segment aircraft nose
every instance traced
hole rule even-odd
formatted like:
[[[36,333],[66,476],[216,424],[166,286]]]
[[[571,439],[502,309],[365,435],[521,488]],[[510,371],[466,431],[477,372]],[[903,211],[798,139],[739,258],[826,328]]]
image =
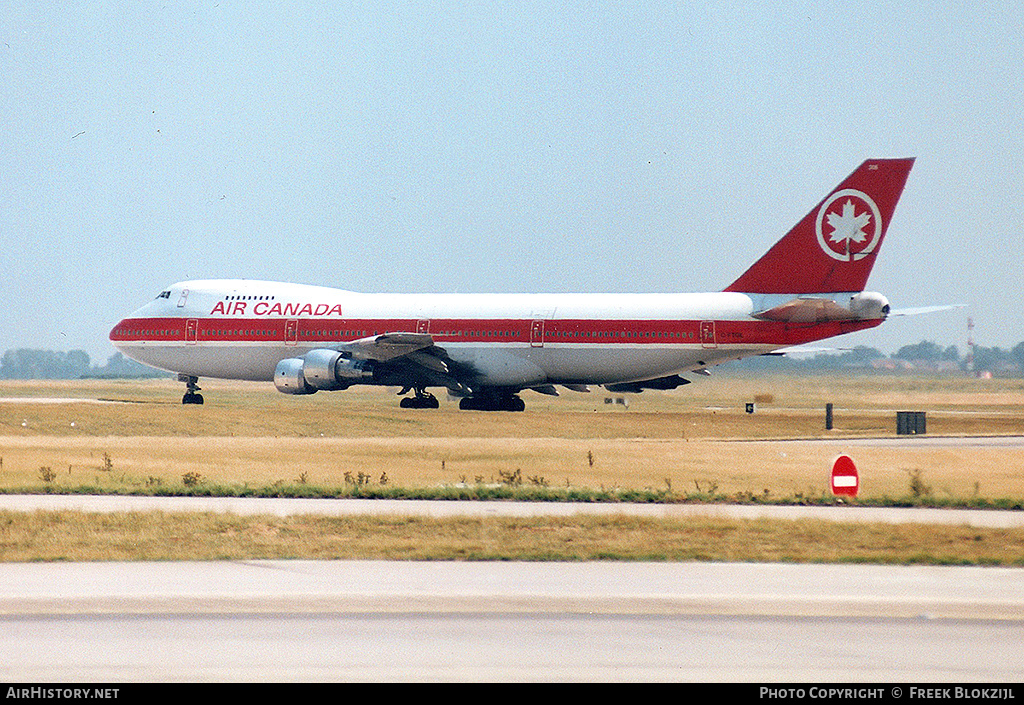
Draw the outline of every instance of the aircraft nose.
[[[140,324],[145,317],[139,315],[140,311],[137,311],[122,319],[111,329],[108,338],[115,348],[124,352],[124,346],[130,342],[138,340],[138,337],[141,333]]]
[[[119,343],[126,339],[127,331],[127,319],[121,319],[111,330],[108,337],[111,342],[116,348],[120,349]]]

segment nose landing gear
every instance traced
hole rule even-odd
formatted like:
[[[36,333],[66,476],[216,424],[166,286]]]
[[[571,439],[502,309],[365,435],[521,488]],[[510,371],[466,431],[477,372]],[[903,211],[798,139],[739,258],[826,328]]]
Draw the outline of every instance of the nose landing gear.
[[[198,385],[198,377],[182,374],[178,374],[178,381],[186,383],[186,392],[182,399],[182,404],[195,404],[202,405],[204,402],[203,396],[197,392],[201,389]]]

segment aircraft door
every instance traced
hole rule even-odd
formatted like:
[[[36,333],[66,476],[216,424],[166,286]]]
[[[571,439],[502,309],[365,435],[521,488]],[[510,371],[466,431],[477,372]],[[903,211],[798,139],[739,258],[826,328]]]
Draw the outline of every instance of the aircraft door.
[[[545,327],[543,319],[538,319],[531,322],[530,339],[531,347],[535,347],[539,348],[544,346],[544,331]]]
[[[286,320],[285,325],[285,336],[284,341],[286,346],[293,346],[297,344],[297,332],[298,320]]]
[[[191,345],[197,344],[198,324],[198,319],[187,319],[185,329],[185,343]]]
[[[715,321],[702,321],[700,324],[700,329],[699,334],[702,347],[707,348],[716,348],[717,344],[715,328]]]
[[[425,334],[429,333],[429,326],[430,320],[422,319],[417,322],[417,327],[416,332],[418,333]]]

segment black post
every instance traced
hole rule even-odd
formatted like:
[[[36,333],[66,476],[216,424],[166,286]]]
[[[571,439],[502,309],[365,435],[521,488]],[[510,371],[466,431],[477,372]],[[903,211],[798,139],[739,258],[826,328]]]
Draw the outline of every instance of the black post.
[[[825,422],[826,426],[826,430],[833,430],[833,403],[826,403],[826,418]]]

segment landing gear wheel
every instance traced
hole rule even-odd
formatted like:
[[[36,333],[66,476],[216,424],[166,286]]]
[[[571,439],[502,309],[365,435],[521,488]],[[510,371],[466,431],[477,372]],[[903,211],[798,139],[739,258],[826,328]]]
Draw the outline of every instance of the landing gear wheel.
[[[525,404],[519,396],[512,394],[504,395],[486,395],[467,397],[460,400],[459,408],[462,410],[497,411],[520,412],[525,411]]]
[[[427,409],[435,409],[439,408],[439,403],[437,399],[433,394],[427,393],[418,389],[416,395],[412,397],[406,397],[401,400],[400,405],[401,408]]]
[[[178,381],[186,382],[186,392],[182,399],[182,405],[193,404],[203,405],[204,401],[202,395],[197,392],[201,389],[198,385],[198,377],[179,374]]]

